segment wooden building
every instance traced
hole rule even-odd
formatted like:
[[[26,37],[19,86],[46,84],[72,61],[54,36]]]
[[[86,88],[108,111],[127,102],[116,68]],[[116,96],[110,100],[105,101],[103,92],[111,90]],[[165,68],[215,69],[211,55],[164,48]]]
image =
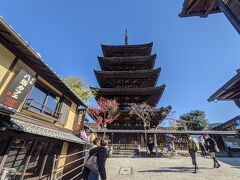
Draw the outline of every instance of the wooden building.
[[[97,57],[102,71],[93,70],[99,83],[100,88],[91,88],[96,94],[97,101],[101,97],[109,99],[116,99],[120,105],[120,117],[108,126],[108,130],[112,130],[116,129],[121,130],[144,130],[144,123],[137,117],[132,117],[129,115],[131,103],[141,103],[145,102],[149,105],[156,107],[163,93],[166,86],[164,84],[160,86],[156,86],[161,70],[161,68],[154,69],[154,65],[156,60],[157,55],[155,54],[151,55],[153,43],[134,45],[128,45],[127,43],[124,45],[102,45],[103,57]],[[108,133],[109,138],[113,144],[145,144],[143,134],[132,133],[130,136],[123,133]],[[151,128],[156,128],[171,110],[171,106],[158,108],[158,116],[151,120]]]
[[[240,156],[240,140],[239,135],[229,135],[225,136],[222,136],[222,139],[226,150],[229,156]],[[212,130],[217,131],[233,131],[238,132],[238,131],[240,124],[240,116],[239,116],[234,117],[234,118],[227,121],[213,128]]]
[[[9,170],[14,171],[15,179],[48,179],[59,176],[63,173],[68,174],[60,179],[71,179],[70,175],[75,176],[77,172],[69,171],[80,166],[82,162],[73,163],[67,167],[65,165],[71,161],[73,157],[76,159],[79,155],[70,157],[67,155],[83,150],[83,141],[73,133],[78,132],[83,120],[84,111],[79,109],[86,109],[86,104],[56,75],[33,49],[0,17],[0,175],[4,175]]]
[[[184,0],[182,11],[179,16],[181,17],[198,16],[202,17],[206,17],[210,14],[222,12],[228,19],[233,26],[237,31],[239,34],[240,32],[240,1],[238,0]]]
[[[240,72],[238,71],[237,70],[237,74],[219,89],[208,99],[209,102],[216,101],[233,101],[236,105],[236,106],[240,108]],[[231,156],[239,156],[240,154],[240,145],[239,134],[238,135],[223,137],[223,140],[225,145],[228,152]],[[213,130],[222,131],[236,131],[236,132],[240,133],[240,116],[236,116],[236,117],[218,126],[213,128]]]

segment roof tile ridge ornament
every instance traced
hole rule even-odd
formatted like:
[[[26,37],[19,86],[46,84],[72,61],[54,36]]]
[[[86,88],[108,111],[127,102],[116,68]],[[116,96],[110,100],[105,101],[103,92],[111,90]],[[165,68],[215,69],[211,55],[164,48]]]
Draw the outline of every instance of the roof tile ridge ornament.
[[[125,33],[125,44],[127,47],[128,43],[128,32],[126,28]]]

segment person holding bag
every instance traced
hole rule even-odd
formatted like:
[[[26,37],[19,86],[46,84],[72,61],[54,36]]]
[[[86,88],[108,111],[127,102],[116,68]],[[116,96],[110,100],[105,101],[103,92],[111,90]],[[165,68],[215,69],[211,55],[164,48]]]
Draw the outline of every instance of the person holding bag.
[[[93,148],[89,151],[89,156],[85,164],[85,166],[89,171],[87,180],[99,180],[99,174],[101,179],[102,180],[106,180],[106,173],[105,164],[107,157],[107,141],[106,141],[102,139],[100,142],[100,146]]]
[[[221,166],[217,160],[216,157],[216,152],[219,152],[219,149],[217,145],[216,141],[207,134],[204,134],[203,136],[205,140],[207,146],[206,148],[209,152],[214,162],[214,166],[212,167],[217,168],[219,168]]]

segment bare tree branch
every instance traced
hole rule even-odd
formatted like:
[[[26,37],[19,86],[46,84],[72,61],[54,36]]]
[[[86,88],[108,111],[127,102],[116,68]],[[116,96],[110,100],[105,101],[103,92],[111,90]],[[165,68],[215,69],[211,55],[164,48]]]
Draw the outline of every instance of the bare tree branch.
[[[149,128],[150,128],[151,122],[152,119],[158,115],[158,112],[156,108],[149,105],[145,103],[138,104],[134,103],[132,103],[131,106],[131,110],[129,114],[132,115],[130,116],[136,115],[143,121],[144,125],[145,125]]]

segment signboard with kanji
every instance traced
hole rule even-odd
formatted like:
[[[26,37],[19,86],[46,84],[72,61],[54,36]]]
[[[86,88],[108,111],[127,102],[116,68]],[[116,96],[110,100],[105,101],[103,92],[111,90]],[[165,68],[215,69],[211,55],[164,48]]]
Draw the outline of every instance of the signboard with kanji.
[[[0,106],[12,110],[17,110],[24,100],[30,91],[34,84],[36,80],[36,79],[33,75],[22,69],[18,74],[9,84],[5,89],[0,98]]]

